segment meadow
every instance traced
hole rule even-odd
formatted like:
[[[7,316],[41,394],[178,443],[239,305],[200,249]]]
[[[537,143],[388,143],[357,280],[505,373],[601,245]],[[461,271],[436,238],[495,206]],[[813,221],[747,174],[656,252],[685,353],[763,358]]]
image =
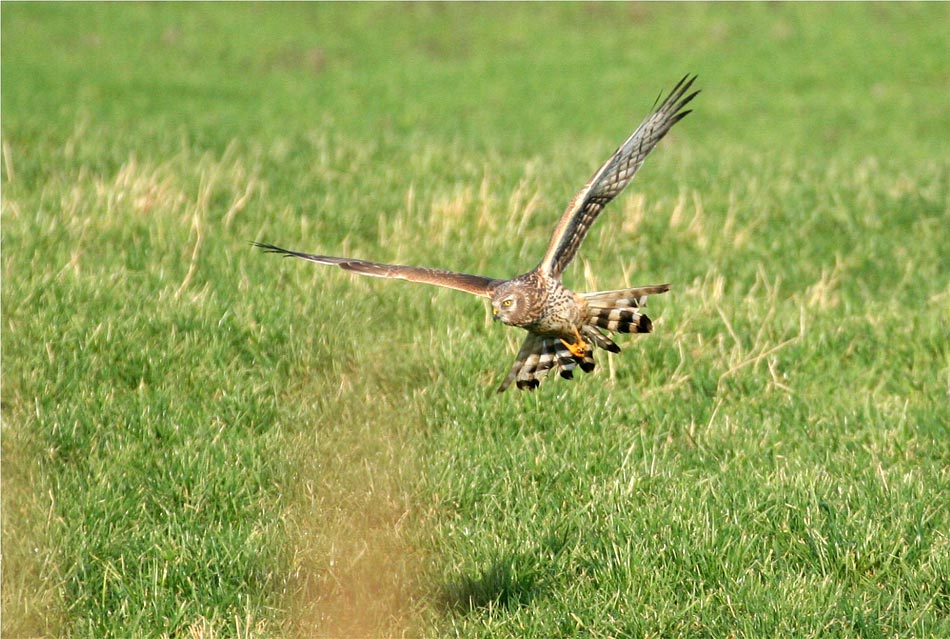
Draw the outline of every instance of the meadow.
[[[110,4],[2,3],[2,103],[2,637],[950,637],[950,156],[948,4]],[[654,334],[620,337],[621,355],[600,354],[593,374],[546,381],[536,392],[495,394],[522,336],[493,322],[485,301],[448,290],[369,278],[261,253],[248,244],[256,239],[299,250],[509,277],[536,265],[565,204],[667,90],[687,72],[699,75],[694,111],[658,146],[630,187],[601,215],[564,282],[581,291],[670,282],[673,290],[649,300]]]

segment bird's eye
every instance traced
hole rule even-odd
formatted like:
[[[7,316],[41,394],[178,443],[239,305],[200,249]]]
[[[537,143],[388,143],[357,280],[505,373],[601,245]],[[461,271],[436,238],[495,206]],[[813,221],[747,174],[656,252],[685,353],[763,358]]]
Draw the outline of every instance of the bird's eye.
[[[506,299],[502,302],[502,306],[506,308],[511,307],[513,303],[513,300],[509,298],[510,299]]]

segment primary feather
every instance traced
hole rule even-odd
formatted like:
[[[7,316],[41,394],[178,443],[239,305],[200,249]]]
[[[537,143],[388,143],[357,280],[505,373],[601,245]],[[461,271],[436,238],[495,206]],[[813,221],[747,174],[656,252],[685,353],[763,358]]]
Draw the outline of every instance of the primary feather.
[[[666,99],[652,112],[594,175],[569,204],[556,227],[545,255],[538,269],[557,279],[573,258],[593,223],[605,206],[629,184],[647,156],[676,123],[692,111],[683,109],[700,91],[687,94],[696,77],[685,76],[674,88]]]

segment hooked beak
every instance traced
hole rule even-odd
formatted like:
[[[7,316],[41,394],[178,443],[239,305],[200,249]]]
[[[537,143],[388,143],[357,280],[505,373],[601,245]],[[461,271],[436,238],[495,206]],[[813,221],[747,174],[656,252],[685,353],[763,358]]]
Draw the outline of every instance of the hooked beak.
[[[499,311],[497,307],[493,307],[492,310],[493,320],[495,321],[499,321],[500,317],[499,316]]]

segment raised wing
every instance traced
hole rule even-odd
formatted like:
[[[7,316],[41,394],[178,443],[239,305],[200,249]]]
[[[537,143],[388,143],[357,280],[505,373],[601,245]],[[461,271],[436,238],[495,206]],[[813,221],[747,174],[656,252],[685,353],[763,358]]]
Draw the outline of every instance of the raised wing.
[[[437,269],[378,263],[352,258],[342,258],[309,254],[288,250],[267,243],[252,242],[253,245],[271,253],[275,253],[288,257],[295,257],[322,264],[335,265],[352,272],[375,277],[398,279],[435,285],[459,290],[483,297],[489,297],[491,289],[503,280]]]
[[[628,185],[647,156],[674,124],[691,112],[682,110],[700,91],[687,94],[696,77],[685,76],[674,88],[669,95],[640,125],[605,164],[597,171],[584,187],[571,201],[557,225],[546,253],[538,268],[553,277],[559,277],[574,256],[593,223],[603,208]]]

